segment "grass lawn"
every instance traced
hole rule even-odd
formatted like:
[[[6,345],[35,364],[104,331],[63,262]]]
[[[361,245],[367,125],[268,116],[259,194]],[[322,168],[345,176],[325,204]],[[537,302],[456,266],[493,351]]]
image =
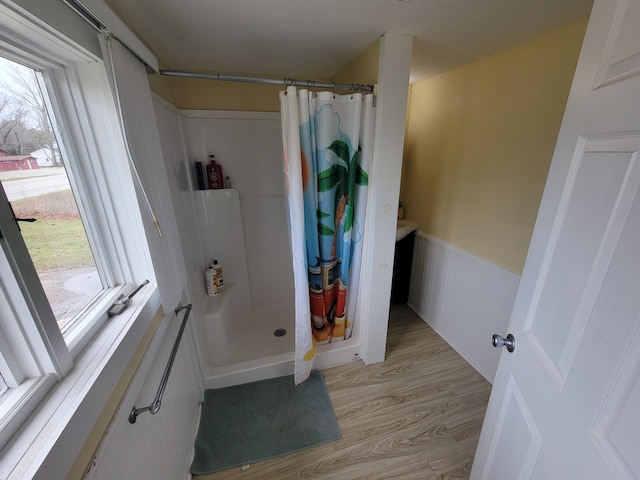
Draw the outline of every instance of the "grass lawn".
[[[37,271],[42,271],[60,268],[77,268],[93,266],[94,262],[87,240],[83,226],[80,220],[61,220],[44,218],[32,223],[21,222],[20,227],[25,241]]]
[[[24,239],[37,271],[44,271],[59,268],[69,269],[86,267],[95,265],[71,190],[56,192],[11,202],[16,216],[26,218],[32,217],[38,220],[32,223],[24,222],[19,223]]]

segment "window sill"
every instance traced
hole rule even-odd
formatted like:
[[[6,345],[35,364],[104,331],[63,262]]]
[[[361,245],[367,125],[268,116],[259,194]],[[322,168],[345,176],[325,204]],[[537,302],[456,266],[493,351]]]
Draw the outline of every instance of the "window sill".
[[[2,396],[2,402],[0,402],[0,433],[0,444],[4,445],[8,443],[15,432],[27,421],[29,414],[35,410],[40,402],[45,398],[47,394],[56,383],[56,377],[51,374],[25,380],[17,387],[11,389]]]
[[[49,391],[35,413],[29,417],[0,454],[2,461],[0,468],[0,478],[17,479],[52,478],[64,478],[75,460],[92,428],[102,411],[114,387],[123,373],[149,327],[154,316],[161,307],[157,286],[149,285],[138,294],[123,313],[110,319],[83,352],[77,357],[76,362],[70,373]]]

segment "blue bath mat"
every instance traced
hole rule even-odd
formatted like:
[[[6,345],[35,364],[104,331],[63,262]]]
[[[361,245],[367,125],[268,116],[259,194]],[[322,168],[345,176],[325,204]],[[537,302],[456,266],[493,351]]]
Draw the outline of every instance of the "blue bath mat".
[[[339,439],[341,435],[330,399],[322,375],[319,371],[312,371],[310,378],[298,386],[294,385],[293,375],[219,389],[205,390],[205,399],[195,446],[195,456],[190,471],[193,475],[202,475],[237,466],[255,463],[285,455]]]

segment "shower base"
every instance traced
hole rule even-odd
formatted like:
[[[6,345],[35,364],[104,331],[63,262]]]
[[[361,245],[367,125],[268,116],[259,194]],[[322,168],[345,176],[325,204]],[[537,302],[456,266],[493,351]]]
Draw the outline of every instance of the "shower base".
[[[257,311],[241,320],[233,320],[233,328],[229,328],[224,347],[212,335],[215,329],[207,329],[210,340],[206,342],[209,349],[203,354],[203,384],[205,389],[218,388],[293,374],[294,369],[295,330],[293,308]],[[355,338],[345,341],[319,346],[313,367],[319,369],[346,363],[360,358],[360,344]],[[218,315],[204,315],[204,321],[212,325],[222,320]],[[281,330],[286,330],[283,336]],[[219,348],[215,348],[216,342]]]
[[[294,317],[292,309],[279,309],[255,312],[242,320],[234,320],[235,324],[224,352],[209,351],[207,356],[209,361],[206,369],[204,383],[205,388],[217,388],[236,384],[240,384],[278,376],[293,374],[294,344]],[[286,332],[283,336],[282,331]]]

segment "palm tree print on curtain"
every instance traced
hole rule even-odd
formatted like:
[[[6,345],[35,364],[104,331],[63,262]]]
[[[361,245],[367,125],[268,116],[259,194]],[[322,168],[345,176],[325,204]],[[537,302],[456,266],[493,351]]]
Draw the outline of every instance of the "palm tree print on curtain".
[[[300,293],[302,282],[296,282],[296,295],[308,295],[308,311],[301,321],[308,322],[305,335],[310,340],[309,349],[300,352],[302,362],[312,363],[316,345],[348,339],[352,332],[366,202],[366,188],[369,182],[369,170],[373,132],[372,96],[358,94],[338,96],[328,91],[311,96],[305,89],[297,92],[297,110],[290,108],[288,116],[297,116],[299,138],[291,142],[291,130],[287,136],[284,129],[293,129],[291,117],[286,122],[283,113],[283,138],[285,142],[285,170],[288,174],[289,203],[302,202],[304,214],[304,248],[306,255],[306,291]],[[301,198],[292,198],[290,185],[293,180],[293,162],[300,161]],[[295,88],[291,87],[281,97],[286,103],[296,96]],[[299,153],[294,151],[297,147],[288,143],[299,143]]]

